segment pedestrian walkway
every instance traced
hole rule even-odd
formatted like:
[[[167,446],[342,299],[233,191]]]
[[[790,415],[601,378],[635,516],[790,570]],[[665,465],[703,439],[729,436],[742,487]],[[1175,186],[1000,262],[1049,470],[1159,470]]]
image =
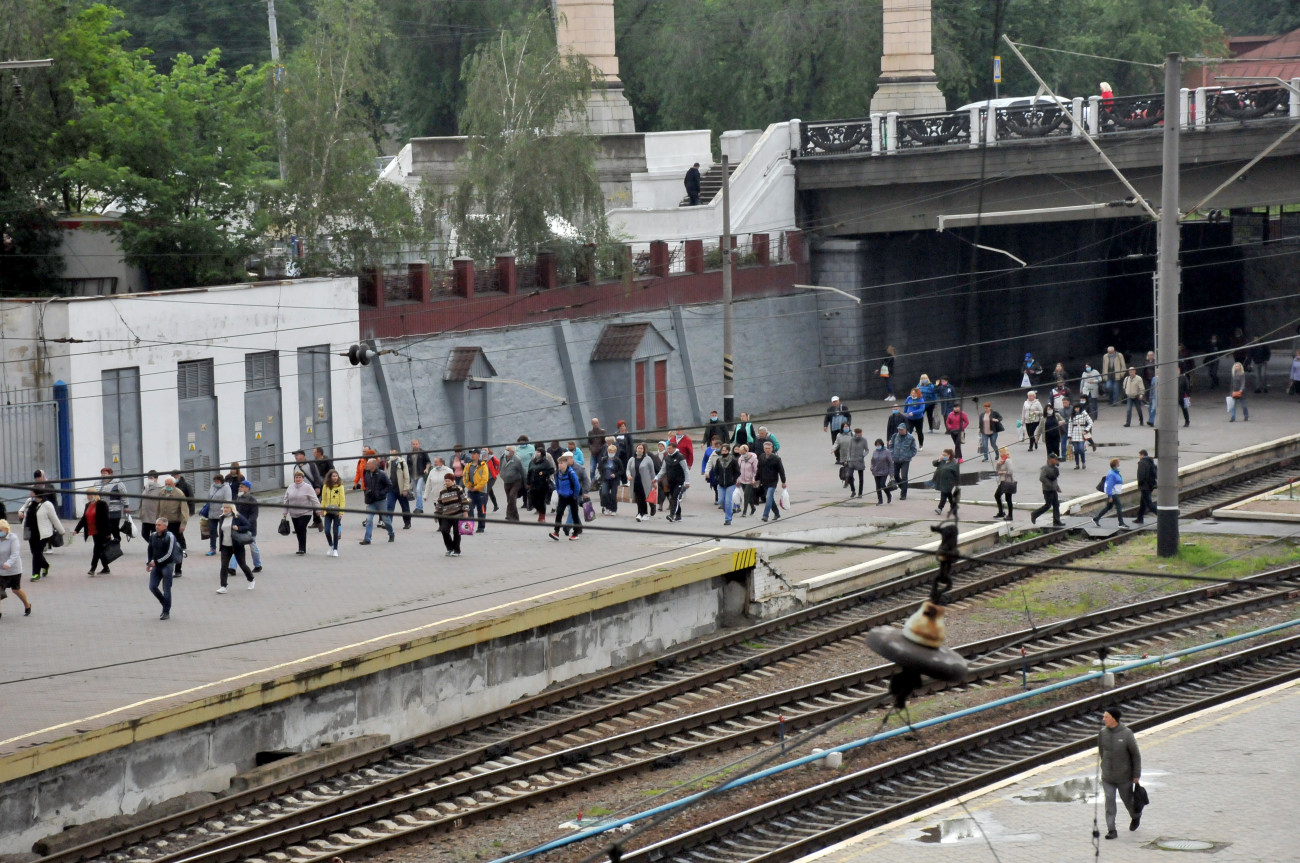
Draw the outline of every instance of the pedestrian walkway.
[[[275,517],[263,515],[263,570],[251,592],[236,578],[228,595],[216,596],[218,558],[205,557],[193,521],[184,577],[175,583],[171,621],[158,621],[158,603],[148,594],[142,541],[131,542],[110,576],[87,578],[89,547],[78,539],[51,553],[51,577],[26,586],[35,611],[26,619],[12,597],[0,607],[0,641],[7,657],[0,679],[0,754],[78,730],[102,727],[174,704],[369,650],[414,627],[461,624],[467,615],[501,616],[542,594],[640,578],[706,547],[754,547],[776,555],[780,571],[806,577],[869,559],[878,552],[851,549],[803,551],[771,540],[846,540],[912,547],[933,540],[935,494],[917,488],[906,501],[876,508],[872,494],[849,501],[841,485],[820,417],[826,406],[820,402],[763,420],[781,442],[792,504],[781,519],[765,524],[753,515],[726,527],[695,464],[679,525],[657,518],[638,525],[626,504],[617,517],[600,517],[591,527],[620,529],[616,535],[592,529],[577,543],[552,544],[537,523],[490,524],[486,534],[465,538],[463,557],[446,559],[432,518],[397,531],[397,542],[360,547],[362,516],[346,516],[340,558],[327,558],[322,535],[310,533],[307,556],[297,557],[294,539],[274,534]],[[1279,394],[1251,400],[1252,422],[1228,425],[1222,410],[1197,412],[1182,438],[1186,462],[1295,432],[1295,402]],[[1122,426],[1121,408],[1103,408],[1096,435],[1100,455],[1121,457],[1129,479],[1138,446],[1152,447],[1150,431]],[[889,405],[847,399],[854,421],[870,439],[883,436]],[[1065,499],[1091,491],[1104,466],[1091,455],[1087,471],[1061,473]],[[1013,448],[1024,504],[1040,499],[1035,490],[1038,456]],[[923,481],[948,438],[928,436],[911,477]],[[982,472],[976,485],[962,487],[966,499],[992,499],[993,479]],[[994,400],[1013,430],[1021,398],[1000,397]],[[964,503],[962,520],[988,519],[993,509]],[[986,466],[968,457],[962,471],[969,473]],[[708,533],[721,539],[680,537],[680,533]],[[352,494],[347,505],[361,507],[359,495]],[[1017,523],[1028,518],[1018,503]]]
[[[1101,840],[1100,860],[1118,863],[1163,859],[1152,852],[1181,850],[1211,853],[1215,863],[1253,863],[1296,859],[1300,828],[1291,807],[1300,763],[1300,684],[1292,683],[1137,734],[1142,756],[1142,782],[1152,799],[1136,832],[1127,830],[1128,818],[1120,805],[1117,840]],[[1094,859],[1092,833],[1095,804],[1096,748],[966,797],[964,809],[957,801],[869,832],[802,859],[806,863],[855,863],[885,859],[895,863],[940,863],[1082,861]]]

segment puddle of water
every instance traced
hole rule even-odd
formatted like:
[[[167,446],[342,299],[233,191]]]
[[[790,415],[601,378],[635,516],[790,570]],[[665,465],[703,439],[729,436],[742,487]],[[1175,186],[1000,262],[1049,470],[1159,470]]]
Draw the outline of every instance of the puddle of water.
[[[951,843],[980,836],[979,828],[973,818],[965,817],[944,820],[937,825],[921,829],[918,841],[924,843]]]
[[[1014,799],[1024,802],[1035,803],[1089,803],[1095,800],[1098,790],[1096,779],[1092,777],[1081,777],[1033,789],[1025,794],[1014,795]]]

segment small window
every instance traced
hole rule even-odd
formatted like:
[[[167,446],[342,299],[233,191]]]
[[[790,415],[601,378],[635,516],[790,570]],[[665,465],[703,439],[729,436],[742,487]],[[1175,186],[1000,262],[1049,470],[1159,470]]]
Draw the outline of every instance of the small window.
[[[179,399],[210,397],[214,395],[214,385],[213,362],[212,358],[203,360],[187,361],[178,363],[178,371],[177,390]]]
[[[279,388],[278,353],[274,351],[245,354],[246,376],[246,388],[249,391]]]

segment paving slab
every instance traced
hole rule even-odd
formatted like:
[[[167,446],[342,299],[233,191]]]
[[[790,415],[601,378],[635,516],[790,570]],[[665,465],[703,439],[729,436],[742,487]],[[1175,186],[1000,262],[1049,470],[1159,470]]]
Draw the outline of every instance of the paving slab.
[[[227,595],[217,596],[217,558],[206,558],[193,523],[185,575],[175,583],[172,620],[158,621],[159,606],[147,591],[143,542],[128,543],[111,576],[86,577],[89,549],[79,538],[51,554],[52,577],[24,585],[35,608],[30,618],[12,596],[0,606],[0,642],[6,659],[0,672],[0,755],[80,730],[102,727],[177,703],[356,654],[477,615],[504,615],[538,598],[636,578],[713,546],[783,548],[771,540],[832,538],[913,547],[933,541],[935,494],[918,488],[905,501],[877,507],[873,496],[850,499],[838,480],[818,403],[763,419],[781,442],[793,506],[778,520],[766,524],[751,515],[725,529],[696,467],[681,523],[635,522],[628,506],[616,517],[598,519],[593,526],[620,528],[616,533],[591,530],[578,542],[552,543],[536,525],[491,524],[485,534],[466,538],[462,558],[447,559],[432,519],[397,532],[397,542],[359,546],[361,516],[346,517],[340,558],[327,558],[322,535],[311,533],[308,556],[296,556],[294,540],[267,530],[261,540],[265,568],[252,592],[236,576]],[[1294,433],[1298,403],[1280,394],[1253,398],[1251,422],[1228,425],[1222,411],[1194,413],[1192,427],[1182,431],[1185,462]],[[1120,456],[1130,474],[1138,447],[1151,444],[1150,430],[1122,427],[1122,408],[1102,408],[1096,435],[1103,454]],[[890,552],[802,553],[777,561],[803,578]],[[1011,443],[1023,495],[1016,519],[1028,521],[1022,509],[1034,500],[1039,456]],[[850,399],[855,421],[870,439],[883,436],[890,405]],[[1105,465],[1092,456],[1087,470],[1061,474],[1065,500],[1092,490]],[[929,435],[912,473],[913,480],[924,480],[948,437]],[[993,398],[1004,417],[1019,415],[1019,394]],[[993,497],[991,474],[965,490],[967,498]],[[991,508],[965,504],[962,519],[987,520]],[[717,539],[678,536],[682,532],[706,533]],[[965,472],[986,466],[968,458]]]
[[[1127,816],[1120,805],[1117,840],[1101,839],[1100,859],[1108,861],[1197,860],[1207,855],[1216,863],[1296,860],[1300,826],[1292,811],[1300,763],[1300,684],[1294,682],[1137,734],[1143,762],[1143,781],[1152,799],[1137,830],[1129,832]],[[964,805],[954,802],[864,834],[802,859],[807,863],[861,863],[884,860],[894,863],[970,863],[981,860],[1030,863],[1095,860],[1091,835],[1095,810],[1105,834],[1104,812],[1095,806],[1096,749],[1030,772],[963,799]]]

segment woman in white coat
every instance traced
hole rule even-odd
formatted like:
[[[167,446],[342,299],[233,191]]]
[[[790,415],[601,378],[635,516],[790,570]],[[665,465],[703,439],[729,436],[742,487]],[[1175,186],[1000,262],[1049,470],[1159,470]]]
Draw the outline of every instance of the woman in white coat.
[[[49,563],[44,553],[55,541],[56,534],[62,537],[64,530],[53,503],[48,495],[34,489],[19,511],[19,520],[23,523],[31,554],[31,581],[37,581],[49,575]]]

